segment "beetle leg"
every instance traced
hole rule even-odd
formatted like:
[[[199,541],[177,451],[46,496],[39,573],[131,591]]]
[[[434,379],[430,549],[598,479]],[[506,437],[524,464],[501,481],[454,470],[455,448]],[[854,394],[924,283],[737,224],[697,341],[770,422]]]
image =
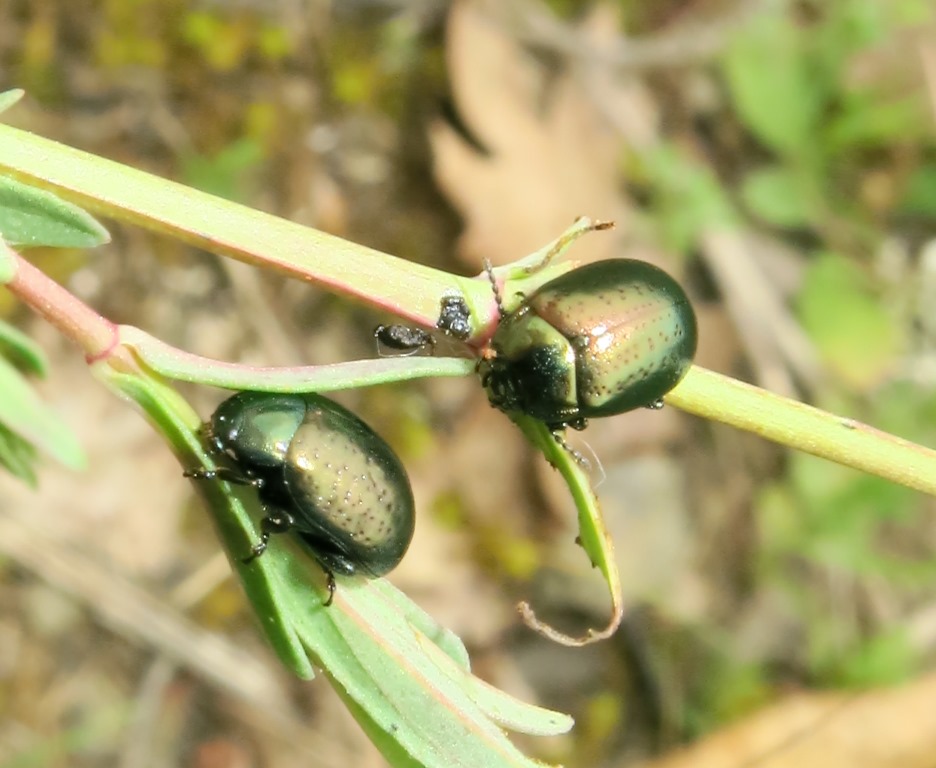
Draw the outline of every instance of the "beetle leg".
[[[218,455],[224,454],[224,449],[223,442],[218,435],[213,434],[210,425],[206,423],[203,427],[201,431],[212,452]]]
[[[326,586],[328,593],[328,597],[323,604],[323,607],[328,607],[332,605],[336,589],[336,583],[334,574],[330,569],[325,569],[326,579]]]
[[[250,555],[242,560],[242,564],[249,564],[265,552],[270,538],[273,534],[284,533],[291,529],[294,524],[294,517],[281,510],[268,511],[261,521],[261,533],[259,542],[252,547]]]
[[[284,533],[293,527],[295,523],[293,516],[284,511],[278,509],[274,511],[267,511],[266,515],[261,522],[261,531],[268,536],[273,534]]]
[[[263,479],[249,476],[228,467],[218,467],[214,469],[197,468],[185,470],[182,475],[188,478],[204,480],[218,480],[240,485],[249,485],[259,489],[263,486]]]
[[[248,565],[265,552],[269,540],[270,534],[266,532],[261,533],[259,542],[251,548],[251,554],[241,560],[242,564]]]

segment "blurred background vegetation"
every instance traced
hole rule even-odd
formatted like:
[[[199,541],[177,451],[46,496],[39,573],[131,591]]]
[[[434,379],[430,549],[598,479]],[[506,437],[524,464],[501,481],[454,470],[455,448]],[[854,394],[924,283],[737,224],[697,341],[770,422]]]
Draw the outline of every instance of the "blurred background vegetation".
[[[24,87],[28,98],[3,117],[16,126],[416,261],[465,274],[478,274],[482,256],[501,264],[536,249],[582,214],[618,222],[613,235],[592,235],[575,248],[575,259],[627,256],[653,260],[678,275],[696,300],[701,323],[700,363],[929,445],[936,443],[936,10],[930,0],[617,0],[613,2],[437,0],[8,0],[0,5],[0,89]],[[577,651],[554,646],[520,626],[512,605],[530,596],[541,615],[575,632],[604,621],[604,590],[574,543],[574,519],[564,488],[471,379],[351,392],[345,399],[395,444],[411,472],[420,512],[416,541],[393,580],[468,643],[477,671],[500,687],[576,716],[573,734],[525,745],[545,760],[588,766],[929,765],[936,746],[931,669],[936,645],[936,517],[933,499],[666,409],[596,421],[584,435],[605,466],[601,494],[631,605],[623,630],[609,642]],[[0,766],[292,766],[380,766],[382,762],[325,683],[288,681],[262,643],[181,471],[140,418],[91,381],[79,356],[0,292],[0,315],[37,338],[52,361],[40,391],[87,447],[91,469],[81,476],[43,464],[36,490],[6,475],[0,480]],[[384,318],[314,289],[229,263],[129,227],[111,225],[114,242],[93,252],[31,252],[37,264],[116,322],[137,325],[179,347],[218,358],[273,364],[331,362],[375,355],[371,331]],[[207,416],[222,394],[194,388],[186,392]],[[711,733],[701,752],[677,749]]]

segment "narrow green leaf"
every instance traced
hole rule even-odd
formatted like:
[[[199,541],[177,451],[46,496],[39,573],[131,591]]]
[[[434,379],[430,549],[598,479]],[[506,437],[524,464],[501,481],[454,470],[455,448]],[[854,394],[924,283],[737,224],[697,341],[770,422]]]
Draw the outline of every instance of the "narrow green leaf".
[[[212,360],[179,350],[132,326],[120,326],[121,342],[135,351],[138,356],[151,370],[168,378],[239,390],[248,389],[273,392],[326,392],[414,379],[424,377],[468,376],[474,374],[475,362],[465,358],[423,357],[393,357],[351,361],[326,365],[275,368],[267,367],[253,367]]]
[[[510,417],[520,428],[529,441],[541,451],[546,459],[562,476],[568,487],[578,513],[579,543],[593,566],[602,574],[609,591],[611,614],[607,625],[599,630],[590,628],[583,637],[571,637],[537,620],[531,607],[524,602],[518,607],[526,623],[541,634],[557,642],[571,646],[579,646],[612,636],[620,625],[624,611],[622,587],[615,557],[613,543],[607,530],[599,502],[587,473],[579,462],[544,423],[520,413],[511,413]]]
[[[109,241],[109,234],[91,215],[51,193],[22,183],[12,178],[0,176],[0,235],[11,246],[35,247],[40,246],[86,248],[95,247]]]
[[[527,704],[507,695],[502,691],[477,678],[472,678],[470,694],[477,704],[494,720],[510,730],[535,735],[556,735],[568,732],[575,723],[570,716]]]
[[[465,672],[470,671],[470,660],[466,649],[460,638],[453,632],[442,626],[429,614],[423,610],[404,594],[385,581],[374,582],[376,588],[382,590],[383,597],[400,612],[405,614],[409,623],[430,640]]]
[[[34,467],[36,459],[36,452],[33,446],[16,434],[0,422],[0,466],[2,466],[14,476],[19,478],[32,487],[37,487],[37,479]]]
[[[0,113],[4,112],[15,104],[25,95],[25,91],[21,89],[12,89],[0,93]]]
[[[0,423],[64,465],[73,469],[82,469],[85,465],[85,457],[75,436],[49,408],[40,400],[31,386],[10,362],[0,356]]]
[[[499,723],[491,718],[486,710],[493,709],[515,725],[526,725],[537,733],[556,733],[571,725],[571,718],[514,701],[504,693],[497,698],[480,696],[478,687],[470,674],[411,622],[409,612],[396,608],[402,595],[388,601],[389,583],[359,579],[341,579],[333,606],[326,608],[305,589],[293,589],[284,595],[291,603],[288,610],[311,655],[330,677],[342,698],[353,703],[359,720],[384,755],[396,764],[405,756],[403,764],[439,768],[452,765],[482,768],[542,768],[541,764],[523,755],[507,738]]]
[[[47,363],[45,355],[41,348],[28,336],[18,329],[4,321],[0,319],[0,356],[5,357],[27,374],[45,377],[47,370]]]

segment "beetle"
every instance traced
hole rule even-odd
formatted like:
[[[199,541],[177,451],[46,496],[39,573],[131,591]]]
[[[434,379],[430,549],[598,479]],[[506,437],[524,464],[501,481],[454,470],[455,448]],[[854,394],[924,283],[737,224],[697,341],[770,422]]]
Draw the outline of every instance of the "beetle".
[[[466,340],[471,336],[470,310],[464,298],[460,295],[446,295],[440,301],[440,315],[436,327],[452,337],[462,341]]]
[[[256,487],[264,511],[260,540],[243,561],[246,565],[264,553],[272,534],[293,531],[326,572],[329,595],[325,605],[331,605],[335,590],[334,573],[348,575],[360,572],[374,578],[388,573],[401,561],[412,539],[415,519],[413,496],[406,471],[391,447],[357,416],[336,403],[315,393],[285,394],[244,391],[222,402],[202,429],[210,450],[231,463],[214,469],[194,469],[184,472],[187,477],[210,480],[214,479]]]
[[[431,353],[435,351],[436,340],[429,332],[419,328],[400,324],[378,325],[374,331],[374,336],[378,343],[378,352],[381,346],[411,354],[428,347]],[[435,327],[446,335],[461,341],[467,340],[471,336],[470,310],[462,295],[451,294],[442,297],[440,301],[440,313]]]
[[[504,412],[521,412],[542,421],[555,433],[565,428],[584,429],[589,418],[614,415],[641,407],[661,407],[661,398],[681,380],[691,365],[697,347],[697,323],[693,308],[680,285],[664,271],[646,262],[626,259],[611,259],[584,265],[547,282],[520,303],[516,309],[503,315],[476,367],[491,404]]]
[[[436,340],[429,332],[419,328],[398,324],[391,325],[378,325],[374,331],[374,336],[378,343],[378,351],[381,345],[387,348],[412,354],[429,346],[431,352],[435,348]]]

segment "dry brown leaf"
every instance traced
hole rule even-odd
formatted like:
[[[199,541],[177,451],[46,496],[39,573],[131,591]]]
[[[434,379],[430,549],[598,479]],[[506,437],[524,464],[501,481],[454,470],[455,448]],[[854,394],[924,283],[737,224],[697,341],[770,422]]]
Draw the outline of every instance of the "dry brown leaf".
[[[838,693],[798,694],[715,734],[693,747],[646,764],[644,768],[830,768],[931,768],[936,752],[936,673],[900,687],[857,694]]]
[[[447,54],[453,94],[461,119],[489,154],[480,153],[444,122],[435,122],[430,131],[437,181],[465,218],[465,228],[461,245],[462,256],[475,267],[482,256],[497,264],[516,259],[544,245],[580,215],[616,221],[619,237],[594,235],[575,245],[575,259],[605,258],[616,255],[620,234],[629,230],[630,205],[621,195],[618,164],[623,145],[622,137],[610,128],[573,74],[564,73],[547,83],[547,70],[502,29],[478,2],[466,0],[454,4],[449,20]],[[589,33],[615,35],[614,18],[604,13],[590,24]],[[627,91],[610,91],[607,98],[618,98]]]

